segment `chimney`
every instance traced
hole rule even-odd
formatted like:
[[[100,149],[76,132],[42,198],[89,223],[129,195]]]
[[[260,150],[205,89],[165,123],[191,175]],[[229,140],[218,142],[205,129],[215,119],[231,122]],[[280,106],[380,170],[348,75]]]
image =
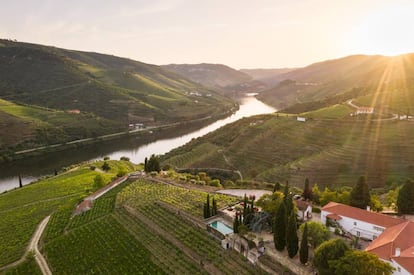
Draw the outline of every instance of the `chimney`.
[[[401,253],[401,249],[397,247],[395,250],[395,257],[399,257]]]
[[[369,211],[370,211],[370,206],[368,206],[370,205],[366,206],[366,210]]]

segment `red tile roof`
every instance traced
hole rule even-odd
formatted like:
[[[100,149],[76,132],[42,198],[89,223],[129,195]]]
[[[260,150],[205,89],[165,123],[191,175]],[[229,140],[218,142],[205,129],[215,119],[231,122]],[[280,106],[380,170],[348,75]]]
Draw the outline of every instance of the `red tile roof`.
[[[378,213],[374,212],[367,211],[363,209],[358,208],[334,202],[330,202],[322,208],[322,211],[330,212],[331,213],[336,214],[343,217],[348,217],[353,219],[358,220],[377,225],[383,227],[387,228],[404,222],[405,220],[399,218],[393,217]]]
[[[402,223],[388,228],[376,239],[366,248],[366,251],[375,254],[382,259],[390,261],[392,259],[400,265],[409,272],[414,273],[414,222],[406,221]],[[395,255],[396,248],[400,248],[400,256]]]

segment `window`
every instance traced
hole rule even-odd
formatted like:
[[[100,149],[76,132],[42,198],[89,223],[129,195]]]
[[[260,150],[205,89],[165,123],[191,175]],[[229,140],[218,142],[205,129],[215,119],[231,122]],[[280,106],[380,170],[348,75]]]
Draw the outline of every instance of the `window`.
[[[360,232],[358,231],[356,232],[358,237],[360,237]]]
[[[354,224],[355,227],[357,224],[357,222],[352,223]]]
[[[398,272],[401,272],[401,268],[399,267],[397,268]]]

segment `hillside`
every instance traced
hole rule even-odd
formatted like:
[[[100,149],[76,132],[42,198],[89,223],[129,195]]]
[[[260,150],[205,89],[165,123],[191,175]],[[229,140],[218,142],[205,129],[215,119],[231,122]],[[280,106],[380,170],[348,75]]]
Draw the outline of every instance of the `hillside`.
[[[306,122],[296,122],[296,116],[288,116],[281,114],[256,116],[235,122],[172,151],[162,157],[163,163],[172,165],[176,167],[209,167],[239,170],[245,179],[273,182],[279,181],[283,182],[287,180],[294,186],[302,187],[305,178],[309,178],[312,182],[316,182],[321,186],[353,185],[360,175],[366,175],[371,187],[381,187],[394,182],[401,183],[412,176],[414,156],[414,143],[410,141],[414,133],[414,124],[409,121],[370,121],[360,117],[351,118],[348,113],[352,111],[347,105],[337,105],[314,112],[303,114],[309,118]]]
[[[205,86],[218,89],[224,94],[231,94],[235,92],[256,92],[262,90],[267,87],[264,83],[253,79],[250,75],[221,64],[211,64],[203,63],[201,64],[172,64],[161,66],[164,68]]]
[[[265,83],[270,86],[274,86],[282,80],[285,80],[283,79],[279,80],[279,76],[280,76],[297,69],[298,68],[281,68],[279,69],[242,69],[238,70],[250,76],[255,80],[261,81],[261,82]]]
[[[285,81],[280,82],[277,86],[261,93],[259,98],[269,104],[277,107],[281,109],[297,104],[301,104],[309,102],[317,102],[329,98],[338,96],[356,89],[360,90],[361,94],[354,94],[344,100],[370,95],[364,102],[365,106],[370,106],[381,109],[388,112],[406,112],[414,102],[413,91],[414,79],[413,75],[414,69],[414,53],[393,57],[360,55],[350,56],[342,58],[313,64],[278,76],[279,80],[284,79]],[[404,104],[396,104],[396,102]]]
[[[24,115],[0,108],[0,114],[5,120],[1,120],[1,127],[13,127],[22,133],[22,139],[18,141],[41,145],[45,143],[36,138],[31,138],[33,132],[43,131],[38,127],[46,125],[55,132],[61,132],[64,140],[71,140],[80,137],[92,137],[102,133],[109,133],[127,129],[129,123],[144,123],[148,126],[195,119],[225,112],[234,104],[230,100],[200,85],[154,65],[147,64],[124,58],[96,53],[68,50],[45,46],[4,40],[0,40],[0,99],[3,99],[6,105],[17,104],[19,109],[25,109]],[[0,147],[15,146],[16,140],[3,131],[0,137]],[[38,111],[49,115],[65,117],[65,121],[74,120],[67,125],[61,120],[50,122],[48,117],[43,114],[37,114]],[[76,134],[66,131],[68,127],[81,133]],[[84,123],[84,119],[88,119],[94,123]],[[73,113],[80,114],[75,117]]]
[[[98,189],[96,177],[101,178],[102,186],[108,185],[120,171],[130,172],[138,168],[129,162],[110,160],[106,162],[110,168],[107,172],[90,167],[102,167],[103,161],[77,166],[72,170],[0,195],[0,229],[3,234],[0,235],[0,274],[42,274],[32,256],[26,252],[26,248],[39,223],[50,215],[50,219],[43,232],[39,244],[39,249],[46,259],[46,263],[53,274],[89,274],[93,273],[116,274],[229,274],[233,272],[240,274],[267,274],[264,270],[252,264],[234,250],[223,250],[220,241],[212,237],[206,230],[206,224],[203,218],[203,205],[208,193],[189,186],[179,186],[157,182],[151,179],[141,177],[128,179],[93,201],[91,209],[74,215],[77,204]],[[219,194],[213,194],[219,208],[238,202],[237,198]]]

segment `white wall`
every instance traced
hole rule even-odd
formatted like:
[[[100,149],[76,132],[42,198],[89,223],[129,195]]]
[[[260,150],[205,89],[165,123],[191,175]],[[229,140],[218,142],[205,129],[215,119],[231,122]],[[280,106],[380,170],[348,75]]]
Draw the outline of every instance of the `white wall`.
[[[340,216],[343,218],[338,221],[337,221],[344,230],[350,233],[355,236],[357,236],[371,240],[372,240],[379,236],[385,229],[385,228],[381,226],[350,218]],[[321,214],[321,219],[322,223],[326,224],[326,216],[332,212],[322,211]]]
[[[409,272],[393,260],[390,261],[392,262],[384,261],[390,263],[395,269],[393,273],[393,275],[409,275],[413,274]]]

